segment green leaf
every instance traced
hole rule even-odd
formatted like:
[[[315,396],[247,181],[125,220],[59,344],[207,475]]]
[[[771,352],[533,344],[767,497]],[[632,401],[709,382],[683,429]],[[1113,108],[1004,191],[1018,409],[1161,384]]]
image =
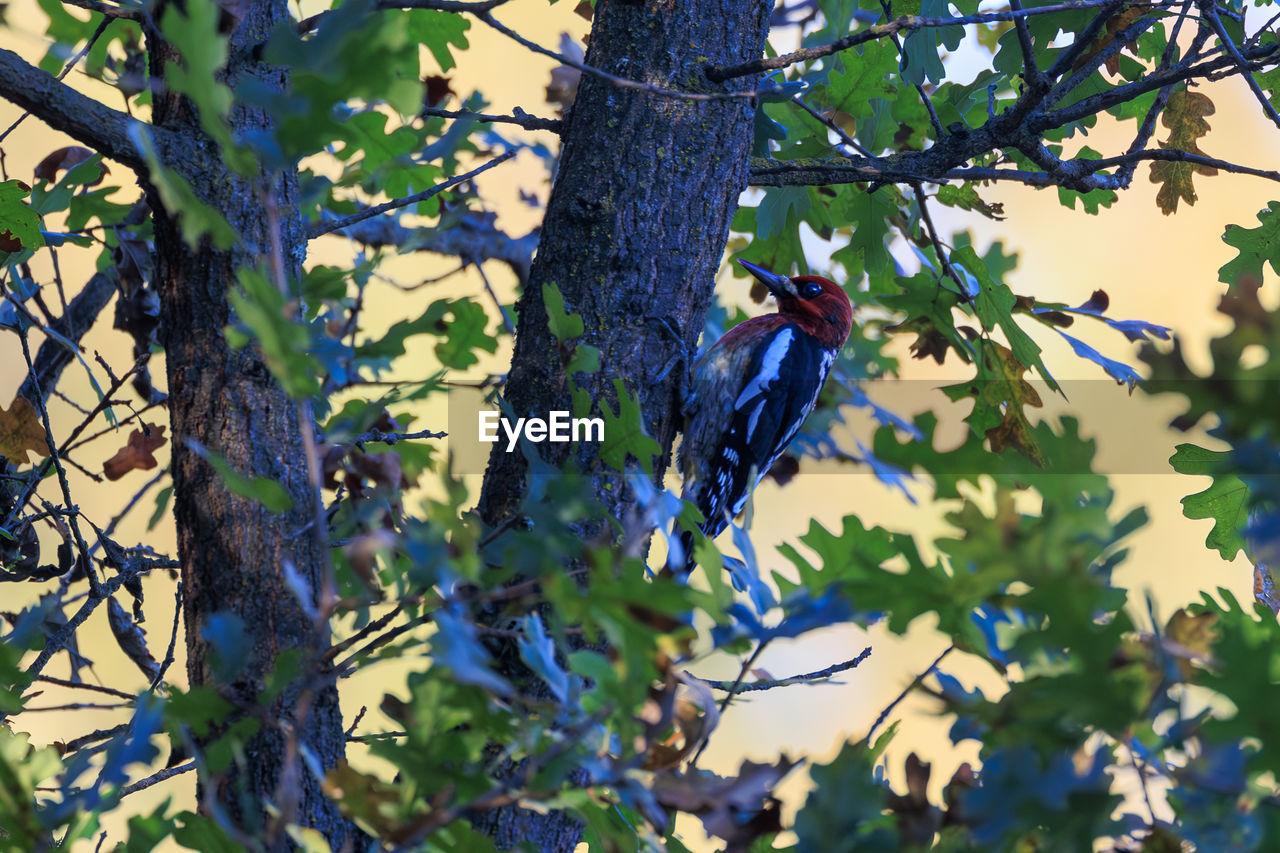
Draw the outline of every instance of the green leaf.
[[[958,306],[958,296],[951,290],[941,287],[934,276],[923,271],[910,279],[899,279],[899,283],[904,289],[903,293],[878,297],[878,301],[891,310],[904,313],[907,317],[898,324],[886,327],[886,331],[898,333],[913,332],[918,337],[910,346],[911,355],[919,359],[931,357],[939,364],[944,363],[946,352],[953,351],[965,362],[973,361],[975,348],[956,327],[953,311]]]
[[[1083,193],[1060,186],[1058,190],[1059,201],[1063,206],[1074,210],[1077,200],[1088,215],[1097,215],[1100,209],[1104,207],[1109,208],[1119,199],[1117,193],[1111,190],[1103,189],[1096,189]],[[1098,159],[1102,157],[1101,153],[1084,145],[1077,154],[1077,158],[1092,159]]]
[[[979,196],[975,185],[971,182],[965,182],[959,185],[945,184],[939,187],[935,196],[938,202],[944,205],[958,209],[978,212],[990,219],[998,220],[1003,219],[1003,203],[988,203]]]
[[[161,31],[182,57],[180,62],[166,62],[164,74],[168,87],[187,96],[195,106],[203,131],[217,143],[228,166],[243,175],[251,175],[257,167],[253,153],[234,142],[227,120],[232,104],[232,93],[220,78],[228,57],[228,40],[219,27],[220,8],[211,0],[188,0],[182,5],[168,5],[161,22]]]
[[[562,344],[583,334],[585,327],[581,316],[567,312],[561,291],[555,283],[548,282],[542,285],[542,292],[549,330],[553,337]]]
[[[268,477],[250,477],[236,471],[223,456],[206,448],[194,439],[188,439],[188,444],[194,452],[210,464],[231,492],[245,498],[256,501],[273,513],[283,513],[292,507],[293,501],[281,483]]]
[[[129,125],[128,134],[147,166],[149,179],[158,191],[167,213],[179,220],[184,241],[193,250],[199,247],[201,239],[207,235],[217,249],[228,249],[238,241],[239,236],[221,213],[197,197],[190,185],[183,176],[159,161],[146,125],[136,122]]]
[[[883,749],[883,736],[871,749],[858,741],[849,741],[829,764],[812,766],[810,774],[814,787],[796,817],[794,829],[799,842],[798,850],[840,850],[895,851],[901,848],[897,817],[887,809],[893,793],[876,768]],[[887,734],[891,736],[896,729],[892,726]]]
[[[974,409],[966,419],[978,434],[990,440],[992,451],[998,453],[1007,448],[1017,449],[1038,465],[1043,466],[1046,458],[1033,437],[1032,426],[1026,416],[1025,407],[1042,407],[1042,402],[1037,392],[1022,376],[1028,368],[1018,361],[1010,350],[993,341],[980,341],[981,359],[976,360],[977,374],[974,380],[944,387],[943,391],[953,400],[974,399]]]
[[[998,326],[1008,339],[1014,358],[1023,365],[1034,367],[1052,390],[1061,391],[1060,387],[1046,368],[1040,355],[1041,349],[1017,323],[1011,314],[1017,302],[1017,296],[1003,283],[993,279],[985,262],[977,256],[971,247],[965,247],[952,252],[951,264],[961,266],[973,276],[978,286],[978,292],[973,299],[974,309],[987,332]]]
[[[853,50],[845,61],[845,54],[837,54],[836,67],[827,77],[825,83],[815,87],[812,95],[813,101],[855,120],[871,116],[873,98],[892,99],[897,93],[892,81],[898,70],[898,53],[889,39],[880,39],[865,44]],[[843,124],[838,114],[835,119]]]
[[[24,202],[30,191],[24,184],[16,180],[0,181],[0,251],[14,252],[39,248],[44,245],[44,240],[40,232],[41,221],[39,215]]]
[[[402,115],[415,115],[422,105],[423,85],[420,78],[419,41],[411,27],[418,11],[379,10],[371,0],[350,0],[323,14],[314,32],[303,37],[292,25],[281,23],[272,34],[265,52],[266,61],[291,68],[290,90],[284,93],[248,78],[236,82],[236,97],[266,109],[276,120],[276,133],[257,147],[269,153],[269,146],[291,159],[319,151],[334,140],[347,138],[346,124],[353,110],[351,103],[375,104],[384,102]],[[437,37],[418,34],[430,41]]]
[[[1269,264],[1275,273],[1280,274],[1280,201],[1270,201],[1267,208],[1256,214],[1261,226],[1251,229],[1232,224],[1227,225],[1222,238],[1224,242],[1238,250],[1238,256],[1219,269],[1219,281],[1234,285],[1246,279],[1255,284],[1261,284],[1264,263]]]
[[[439,65],[441,72],[446,72],[454,68],[456,64],[451,46],[465,51],[469,46],[466,34],[470,27],[470,21],[462,15],[454,12],[445,12],[430,10],[409,10],[407,14],[407,25],[412,40],[425,46]]]
[[[108,197],[123,189],[118,186],[110,186],[74,194],[70,200],[66,226],[68,230],[75,231],[82,229],[95,219],[102,225],[110,225],[122,222],[131,205],[109,201]]]
[[[767,241],[797,228],[799,222],[808,212],[811,205],[809,191],[807,187],[773,187],[766,190],[757,210],[756,219],[756,235],[758,239]]]
[[[618,410],[616,415],[605,401],[601,403],[601,411],[605,422],[604,439],[600,446],[599,453],[601,460],[618,471],[625,471],[628,457],[634,457],[649,475],[653,473],[653,458],[661,454],[661,446],[645,430],[641,409],[637,397],[628,393],[622,379],[616,377],[613,382],[618,401]]]
[[[493,354],[497,348],[497,338],[486,332],[487,314],[480,305],[470,300],[461,299],[450,302],[450,312],[452,319],[446,326],[445,338],[436,344],[435,353],[446,368],[464,369],[478,363],[480,358],[473,352],[478,349]]]
[[[228,297],[240,322],[249,329],[257,343],[269,369],[290,396],[300,399],[310,398],[320,391],[320,366],[312,352],[313,346],[312,337],[307,327],[286,317],[286,296],[260,272],[249,268],[241,268],[238,275],[242,289],[229,291]],[[233,325],[225,330],[231,346],[238,348],[247,344],[251,338]]]
[[[179,824],[173,833],[174,839],[184,846],[200,853],[241,853],[245,848],[233,839],[213,820],[187,811],[174,817]]]
[[[593,374],[600,370],[600,352],[598,348],[590,345],[579,344],[574,347],[573,353],[566,368],[566,376],[572,376],[578,373]]]
[[[1206,547],[1217,550],[1224,560],[1232,560],[1244,546],[1243,532],[1248,522],[1250,489],[1240,478],[1227,472],[1226,463],[1230,456],[1228,452],[1215,452],[1189,443],[1177,445],[1175,454],[1169,460],[1174,470],[1181,474],[1211,476],[1214,481],[1206,490],[1182,498],[1183,514],[1190,519],[1213,519],[1214,525],[1206,539]]]
[[[173,492],[173,486],[171,485],[161,490],[157,495],[156,500],[156,507],[148,522],[147,528],[148,532],[152,531],[163,518],[166,511]]]

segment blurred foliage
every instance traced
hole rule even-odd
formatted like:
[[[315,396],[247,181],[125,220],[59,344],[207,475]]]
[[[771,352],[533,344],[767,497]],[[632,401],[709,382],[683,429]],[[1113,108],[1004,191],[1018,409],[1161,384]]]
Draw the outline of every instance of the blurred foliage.
[[[1074,307],[1013,292],[1006,279],[1020,261],[999,242],[980,252],[968,235],[935,233],[931,204],[1002,218],[980,178],[942,183],[772,187],[750,194],[733,219],[730,254],[787,274],[819,272],[845,282],[860,320],[785,465],[824,459],[866,468],[913,499],[938,502],[955,532],[928,542],[848,516],[832,531],[817,523],[780,553],[789,566],[766,570],[743,527],[734,528],[735,559],[697,542],[698,575],[687,585],[646,567],[643,542],[694,522],[676,494],[654,487],[652,461],[663,449],[645,432],[641,400],[617,384],[616,412],[605,403],[604,463],[629,475],[635,512],[611,518],[583,477],[551,467],[526,443],[531,489],[514,518],[488,529],[471,510],[472,498],[435,447],[409,438],[407,404],[446,393],[450,372],[474,367],[507,333],[477,296],[453,291],[380,333],[366,333],[359,316],[382,261],[415,245],[367,239],[349,268],[313,265],[295,281],[265,266],[240,269],[227,341],[259,350],[276,381],[315,414],[336,577],[321,597],[337,634],[323,664],[342,679],[380,660],[406,661],[410,674],[370,701],[380,720],[351,730],[382,768],[353,759],[325,775],[325,790],[380,849],[472,852],[493,849],[469,818],[508,803],[573,813],[593,851],[687,850],[673,834],[676,814],[692,814],[730,850],[908,851],[1271,850],[1280,842],[1279,625],[1264,593],[1269,563],[1280,563],[1280,429],[1272,355],[1280,346],[1280,317],[1258,299],[1265,268],[1280,272],[1280,201],[1258,214],[1259,227],[1229,225],[1222,239],[1239,254],[1221,268],[1228,332],[1211,342],[1212,371],[1197,373],[1158,323],[1110,318],[1105,291]],[[253,848],[221,813],[198,816],[167,801],[150,814],[129,812],[131,785],[192,764],[207,781],[238,761],[272,699],[318,664],[283,656],[257,707],[235,707],[215,690],[170,685],[142,630],[144,574],[173,568],[147,549],[119,549],[102,530],[97,558],[118,641],[145,679],[113,689],[129,710],[127,724],[37,748],[21,730],[39,668],[65,655],[75,686],[91,662],[74,638],[88,612],[69,591],[88,570],[63,513],[26,502],[59,469],[38,407],[23,399],[0,411],[0,452],[27,495],[0,515],[0,581],[46,584],[37,604],[0,613],[0,850],[26,853],[94,838],[104,813],[131,814],[116,850],[139,853],[170,843],[201,852]],[[498,149],[526,148],[554,168],[552,152],[471,121],[430,115],[433,93],[446,92],[472,22],[460,13],[344,1],[305,27],[284,24],[263,38],[262,57],[291,71],[287,93],[247,76],[229,85],[219,74],[230,49],[219,19],[236,5],[190,0],[157,22],[179,57],[158,69],[168,89],[188,96],[215,155],[233,172],[298,170],[304,218],[317,227],[363,210],[365,195],[410,196]],[[1029,68],[1057,69],[1056,110],[1120,89],[1179,56],[1168,27],[1148,7],[1096,4],[969,26],[992,62],[970,80],[950,79],[945,57],[965,36],[962,25],[922,27],[770,74],[755,116],[755,156],[792,162],[856,151],[889,163],[1015,110]],[[775,789],[802,762],[785,756],[719,776],[695,765],[737,692],[824,681],[834,668],[779,682],[751,667],[766,645],[833,625],[882,623],[894,635],[930,625],[948,652],[912,682],[951,723],[952,740],[979,742],[979,766],[962,765],[933,800],[930,762],[909,754],[901,792],[887,782],[886,748],[903,733],[896,723],[848,742],[831,762],[807,768],[815,786],[792,824],[785,823]],[[1213,522],[1206,544],[1227,560],[1243,549],[1259,568],[1259,603],[1247,607],[1222,590],[1161,619],[1112,580],[1146,511],[1117,508],[1106,477],[1095,469],[1091,424],[1036,418],[1043,401],[1028,377],[1059,390],[1042,357],[1042,336],[1052,331],[1118,383],[1179,397],[1183,429],[1210,418],[1218,450],[1183,443],[1169,464],[1189,478],[1186,517]],[[121,289],[116,326],[150,352],[149,225],[133,219],[97,156],[67,148],[50,155],[33,184],[0,181],[0,258],[7,270],[0,326],[24,338],[49,312],[26,262],[57,245],[89,246]],[[141,109],[153,96],[136,22],[71,15],[57,0],[39,0],[52,46],[40,65],[51,73],[92,36],[84,69]],[[958,446],[938,447],[934,411],[909,420],[874,402],[875,380],[899,375],[888,341],[909,333],[914,358],[960,362],[973,377],[943,390],[969,427]],[[976,15],[978,0],[810,0],[778,9],[778,25],[812,47],[900,16]],[[1106,111],[1137,129],[1159,117],[1170,147],[1198,153],[1214,103],[1180,83],[1133,92]],[[179,212],[188,243],[229,246],[241,239],[220,212],[198,200],[139,125],[134,141],[166,206]],[[501,233],[471,184],[414,205],[410,229]],[[598,371],[602,353],[577,342],[585,327],[553,283],[541,295],[569,378]],[[975,159],[1031,169],[1097,124],[1091,113],[1038,130],[1033,145]],[[238,472],[213,450],[198,449],[214,476],[270,513],[290,505],[279,482]],[[1194,203],[1203,165],[1169,161],[1150,166],[1163,212]],[[245,626],[229,615],[204,631],[214,668],[232,680],[245,660]],[[1063,331],[1079,319],[1139,343],[1148,375]],[[997,696],[966,687],[943,667],[951,652],[983,665],[1003,684]],[[725,652],[743,657],[735,682],[704,682],[688,668]],[[1060,186],[1059,200],[1090,215],[1117,201],[1115,191]],[[438,371],[410,384],[381,380],[427,343]],[[868,409],[879,426],[853,448],[834,438],[852,406]],[[245,107],[267,111],[272,127],[237,137],[227,116]],[[1228,1],[1205,12],[1240,40],[1242,4]],[[329,851],[314,828],[283,827],[300,850]],[[158,464],[130,440],[119,477]],[[741,309],[716,306],[707,319],[710,337],[743,317]],[[36,523],[62,540],[55,557],[43,553]],[[163,517],[173,486],[157,495],[152,527]],[[1274,69],[1254,76],[1276,100]],[[524,677],[495,662],[516,655]],[[65,233],[42,228],[65,214]],[[193,737],[217,736],[193,755]]]

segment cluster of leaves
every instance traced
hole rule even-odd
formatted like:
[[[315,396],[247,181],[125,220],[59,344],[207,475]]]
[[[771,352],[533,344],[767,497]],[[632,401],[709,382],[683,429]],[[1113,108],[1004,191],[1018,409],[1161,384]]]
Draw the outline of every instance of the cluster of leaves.
[[[697,768],[697,759],[737,692],[818,682],[836,668],[776,681],[750,665],[767,645],[839,623],[884,624],[891,633],[933,624],[945,642],[1005,682],[999,696],[968,689],[939,668],[918,679],[947,715],[955,741],[979,740],[981,769],[961,768],[937,805],[918,756],[906,760],[906,793],[886,783],[885,755],[895,729],[810,771],[817,785],[793,824],[799,850],[1258,849],[1276,836],[1277,745],[1267,717],[1278,627],[1224,594],[1142,628],[1112,576],[1142,511],[1117,512],[1092,446],[1075,421],[1037,422],[1029,371],[1054,389],[1036,334],[1061,334],[1079,355],[1132,388],[1134,370],[1063,331],[1078,319],[1108,325],[1131,342],[1168,338],[1168,329],[1148,322],[1108,318],[1105,292],[1075,307],[1013,293],[1006,281],[1017,260],[998,243],[982,254],[963,236],[935,232],[931,204],[1001,216],[976,183],[771,188],[734,217],[736,255],[780,272],[810,271],[811,234],[836,244],[829,258],[865,319],[842,355],[795,452],[868,463],[885,481],[927,476],[957,533],[929,542],[846,517],[838,531],[814,524],[769,572],[742,527],[733,529],[740,559],[724,560],[711,542],[698,541],[700,576],[691,585],[649,575],[641,543],[691,515],[643,470],[661,448],[644,432],[637,398],[604,410],[611,439],[601,461],[628,476],[636,511],[622,520],[600,507],[586,481],[549,466],[527,447],[531,485],[523,506],[490,529],[469,511],[470,495],[428,446],[404,440],[408,405],[444,392],[446,371],[467,370],[500,343],[479,300],[458,292],[435,300],[378,336],[361,332],[360,314],[397,221],[369,238],[351,268],[313,266],[295,280],[246,266],[232,295],[235,347],[257,347],[279,384],[316,414],[337,585],[314,596],[293,576],[290,591],[338,623],[323,663],[344,678],[381,658],[416,662],[377,702],[380,719],[351,730],[374,761],[353,758],[324,777],[343,813],[380,842],[398,849],[486,851],[470,819],[507,803],[571,812],[592,849],[681,851],[674,815],[688,813],[731,849],[782,849],[778,783],[800,762],[746,762],[726,777]],[[167,682],[141,628],[143,573],[173,565],[144,549],[120,549],[102,529],[101,554],[84,548],[71,507],[33,509],[39,483],[64,474],[76,437],[101,415],[117,426],[110,399],[146,361],[119,375],[69,435],[50,436],[45,402],[20,399],[0,411],[0,450],[20,487],[0,507],[1,580],[68,579],[34,605],[4,616],[10,627],[0,644],[0,711],[10,721],[41,689],[33,678],[65,650],[74,685],[86,663],[74,629],[105,602],[114,635],[143,680],[126,691],[129,721],[120,728],[34,748],[28,736],[0,726],[0,849],[31,850],[93,837],[145,768],[157,780],[197,766],[207,781],[239,761],[265,710],[315,663],[285,656],[253,708]],[[465,46],[468,19],[454,13],[349,2],[321,15],[307,31],[283,25],[260,48],[268,61],[292,68],[286,96],[248,77],[229,88],[217,75],[230,50],[210,0],[173,7],[158,22],[177,55],[162,71],[231,170],[300,170],[300,203],[316,234],[365,209],[358,194],[407,197],[458,173],[460,159],[517,144],[473,124],[421,114]],[[1068,56],[1050,106],[1063,110],[1142,76],[1179,53],[1153,14],[1135,6],[1075,50],[1059,33],[1089,31],[1095,6],[978,29],[992,66],[967,82],[946,79],[941,50],[956,50],[961,27],[925,27],[784,73],[756,113],[756,155],[789,162],[828,156],[833,140],[888,162],[1013,110],[1027,65],[1045,69]],[[1191,518],[1214,517],[1210,545],[1230,557],[1247,541],[1260,560],[1280,535],[1269,364],[1243,358],[1251,346],[1270,354],[1280,327],[1256,297],[1264,264],[1279,271],[1280,204],[1226,234],[1241,256],[1223,268],[1233,332],[1214,343],[1214,373],[1200,377],[1173,351],[1147,348],[1154,389],[1182,393],[1188,425],[1213,412],[1230,451],[1182,447],[1177,471],[1215,476],[1213,486],[1186,502]],[[99,249],[98,266],[120,282],[118,326],[149,354],[156,318],[148,271],[149,225],[132,220],[96,157],[57,152],[34,185],[0,182],[0,251],[7,271],[3,326],[59,334],[24,264],[36,253],[67,242]],[[974,376],[945,390],[971,427],[958,448],[934,445],[938,418],[906,421],[876,406],[862,387],[899,366],[884,351],[890,334],[914,334],[913,355],[961,361]],[[123,850],[143,851],[170,839],[193,850],[235,849],[251,842],[218,815],[202,816],[167,805],[133,817]],[[1152,90],[1108,110],[1138,126],[1162,112],[1170,149],[1198,152],[1213,106],[1201,92]],[[118,87],[136,108],[152,98],[135,23],[110,23],[89,48],[86,72]],[[826,43],[881,17],[978,13],[977,1],[820,4],[803,42]],[[192,244],[230,245],[239,238],[137,134],[154,181]],[[542,291],[567,377],[599,370],[600,354],[552,284]],[[474,193],[464,190],[423,200],[424,233],[492,227]],[[165,425],[140,421],[103,469],[109,480],[160,465]],[[195,448],[234,493],[279,513],[290,505],[280,483],[235,471],[214,449]],[[202,638],[225,681],[234,680],[247,652],[233,617],[215,621]],[[441,372],[385,393],[365,393],[421,340],[428,342]],[[883,425],[855,454],[829,437],[844,407],[869,406]],[[55,0],[41,0],[51,36],[65,47],[94,35],[102,16],[69,16]],[[1192,174],[1203,166],[1161,162],[1159,204],[1193,202]],[[733,683],[703,681],[688,672],[716,654],[742,655],[742,675]],[[233,108],[258,107],[276,118],[274,131],[236,137],[227,118]],[[1049,157],[1097,122],[1094,112],[1046,129]],[[987,156],[977,167],[1042,168],[1025,150]],[[1065,207],[1111,205],[1109,189],[1059,192]],[[36,523],[61,536],[57,562],[41,567]],[[284,827],[300,847],[325,851],[313,829]],[[72,581],[87,580],[91,596],[68,617]],[[429,497],[408,507],[404,494],[432,474]],[[426,85],[417,45],[426,45],[436,86]],[[519,658],[524,677],[514,678],[507,658]]]

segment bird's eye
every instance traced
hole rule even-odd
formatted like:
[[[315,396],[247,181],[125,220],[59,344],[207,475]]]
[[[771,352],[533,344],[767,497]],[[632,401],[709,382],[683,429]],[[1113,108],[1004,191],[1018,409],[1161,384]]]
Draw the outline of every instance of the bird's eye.
[[[811,299],[816,297],[823,291],[819,284],[812,282],[804,282],[799,288],[799,293],[802,298],[807,299]]]

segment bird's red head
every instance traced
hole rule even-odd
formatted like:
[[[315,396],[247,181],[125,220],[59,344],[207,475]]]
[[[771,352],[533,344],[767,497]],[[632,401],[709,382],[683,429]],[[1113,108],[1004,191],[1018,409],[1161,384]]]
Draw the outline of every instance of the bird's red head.
[[[806,275],[793,278],[776,274],[748,262],[740,260],[741,264],[774,294],[778,302],[778,313],[820,340],[827,349],[839,350],[847,339],[852,327],[852,306],[846,293],[839,285],[823,277]]]

